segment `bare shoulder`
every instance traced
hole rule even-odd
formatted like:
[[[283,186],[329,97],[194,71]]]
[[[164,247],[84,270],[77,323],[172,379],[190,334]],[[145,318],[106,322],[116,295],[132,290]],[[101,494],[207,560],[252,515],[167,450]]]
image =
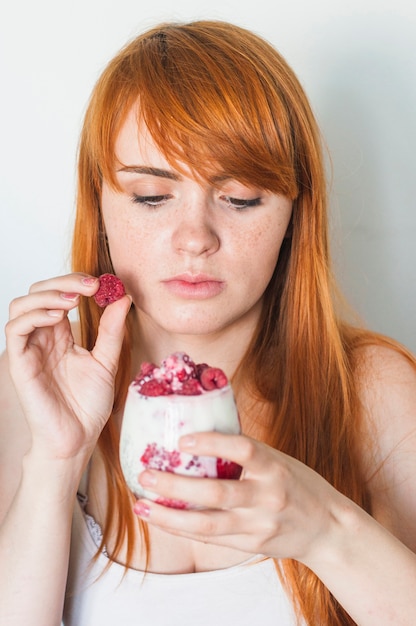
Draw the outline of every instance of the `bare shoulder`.
[[[7,354],[3,353],[0,357],[0,494],[0,520],[8,508],[11,500],[20,481],[22,460],[31,443],[30,433],[15,390],[9,371]]]
[[[396,433],[394,439],[397,443],[401,435],[416,430],[416,358],[410,354],[386,345],[370,345],[360,349],[357,372],[359,395],[367,421],[372,427],[376,427],[379,435],[387,431],[391,437],[391,429]]]
[[[416,439],[416,361],[410,354],[387,344],[366,346],[360,349],[358,371],[359,392],[363,414],[363,440],[362,452],[365,472],[371,496],[374,516],[416,551],[416,537],[414,531],[416,527]]]

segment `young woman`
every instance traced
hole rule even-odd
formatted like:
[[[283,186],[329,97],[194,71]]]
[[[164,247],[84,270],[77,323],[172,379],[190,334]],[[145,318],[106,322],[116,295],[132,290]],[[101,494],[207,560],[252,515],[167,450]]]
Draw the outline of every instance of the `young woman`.
[[[0,622],[9,625],[56,626],[63,618],[65,626],[216,624],[409,625],[416,623],[416,483],[416,377],[414,357],[394,342],[344,323],[338,312],[328,253],[325,182],[318,129],[305,96],[291,69],[270,45],[252,33],[224,22],[204,22],[156,27],[128,44],[105,69],[92,95],[80,143],[78,209],[73,244],[73,274],[40,282],[11,304],[6,353],[2,361],[0,592]],[[178,349],[223,369],[233,382],[244,435],[202,433],[182,439],[182,450],[230,459],[244,467],[239,481],[189,478],[148,469],[137,480],[161,496],[187,500],[205,508],[183,511],[133,497],[123,480],[118,457],[118,441],[127,387],[143,360],[157,362]],[[113,271],[123,280],[128,294],[102,311],[94,301],[99,274]],[[71,328],[66,313],[78,306],[81,324]]]

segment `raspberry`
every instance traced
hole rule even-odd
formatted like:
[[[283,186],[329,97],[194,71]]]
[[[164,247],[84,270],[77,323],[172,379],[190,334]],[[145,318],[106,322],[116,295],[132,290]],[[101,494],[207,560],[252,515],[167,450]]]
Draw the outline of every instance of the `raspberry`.
[[[218,458],[216,463],[217,469],[217,477],[221,479],[239,479],[242,471],[242,467],[234,462]]]
[[[146,381],[140,386],[139,390],[142,395],[149,396],[162,396],[169,395],[171,392],[170,388],[165,382],[152,379],[147,381]]]
[[[195,374],[198,379],[200,379],[201,375],[203,370],[209,367],[208,364],[204,363],[200,363],[195,365]]]
[[[175,352],[162,361],[160,367],[151,362],[143,362],[134,382],[138,389],[143,395],[154,396],[174,394],[183,395],[199,395],[205,392],[225,387],[228,383],[227,377],[221,369],[209,366],[205,363],[196,364],[188,355],[182,352]]]
[[[189,379],[184,381],[181,386],[176,393],[179,395],[199,395],[202,393],[202,389],[201,385],[197,379],[193,378],[194,379]]]
[[[221,369],[212,367],[206,367],[202,369],[200,376],[200,380],[202,387],[206,390],[211,390],[224,387],[227,385],[228,381],[227,377]]]
[[[139,380],[139,378],[143,378],[146,376],[150,376],[153,372],[153,371],[156,367],[157,366],[153,363],[147,362],[142,362],[139,373],[137,377]]]
[[[100,285],[98,291],[95,293],[94,298],[96,302],[100,307],[104,307],[116,301],[125,295],[125,289],[121,280],[117,276],[107,273],[102,275],[99,277]]]

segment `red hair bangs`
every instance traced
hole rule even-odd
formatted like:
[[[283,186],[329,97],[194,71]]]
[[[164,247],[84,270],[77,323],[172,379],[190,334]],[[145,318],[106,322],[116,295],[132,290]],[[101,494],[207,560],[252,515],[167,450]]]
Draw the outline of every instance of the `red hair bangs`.
[[[87,116],[87,131],[84,144],[96,166],[93,178],[98,186],[102,177],[114,185],[114,142],[129,110],[137,103],[139,116],[145,123],[156,144],[170,163],[179,171],[183,163],[201,178],[211,181],[220,174],[294,199],[298,193],[296,151],[293,139],[293,123],[290,104],[283,95],[287,90],[276,85],[276,52],[265,43],[250,35],[258,48],[257,55],[242,45],[241,29],[234,27],[238,37],[227,27],[221,34],[221,26],[217,23],[216,32],[200,22],[184,27],[171,24],[157,28],[127,45],[110,64],[97,85]],[[282,58],[282,75],[287,81],[287,67]]]

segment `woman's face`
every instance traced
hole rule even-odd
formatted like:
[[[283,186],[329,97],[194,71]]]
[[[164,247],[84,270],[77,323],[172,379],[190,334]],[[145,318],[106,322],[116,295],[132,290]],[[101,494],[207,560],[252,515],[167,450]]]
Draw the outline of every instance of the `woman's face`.
[[[186,175],[175,170],[168,163],[145,128],[138,129],[135,112],[132,110],[120,132],[116,145],[116,176],[122,191],[115,190],[104,182],[102,196],[102,211],[114,268],[132,296],[142,324],[149,324],[163,332],[182,335],[215,334],[233,327],[254,327],[260,313],[262,297],[274,270],[291,215],[291,200],[254,187],[248,187],[219,173],[215,186],[196,179],[185,169]]]

